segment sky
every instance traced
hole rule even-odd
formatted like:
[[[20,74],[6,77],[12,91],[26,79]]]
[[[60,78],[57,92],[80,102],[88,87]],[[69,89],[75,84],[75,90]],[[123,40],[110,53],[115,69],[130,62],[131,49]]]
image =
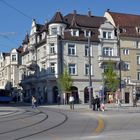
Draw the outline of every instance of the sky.
[[[49,21],[55,13],[55,12],[59,11],[64,15],[71,13],[75,10],[76,10],[78,14],[87,14],[89,8],[91,10],[92,14],[92,15],[99,16],[104,16],[104,12],[108,9],[113,12],[127,13],[140,15],[140,0],[0,0],[0,52],[9,52],[13,48],[17,48],[21,45],[26,33],[30,33],[32,19],[36,19],[37,23],[42,24],[44,24],[46,20]]]

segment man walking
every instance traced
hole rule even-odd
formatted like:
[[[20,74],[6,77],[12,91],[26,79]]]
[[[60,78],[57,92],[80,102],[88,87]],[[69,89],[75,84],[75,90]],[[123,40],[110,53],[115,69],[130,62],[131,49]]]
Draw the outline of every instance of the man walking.
[[[70,109],[73,110],[74,110],[74,96],[73,98],[72,93],[69,98]]]

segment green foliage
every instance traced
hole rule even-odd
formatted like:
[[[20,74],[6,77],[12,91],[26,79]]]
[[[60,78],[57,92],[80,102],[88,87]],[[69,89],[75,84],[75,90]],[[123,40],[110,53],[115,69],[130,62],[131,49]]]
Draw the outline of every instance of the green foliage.
[[[108,89],[113,92],[114,91],[118,88],[119,82],[119,78],[117,74],[114,70],[113,65],[114,64],[110,61],[109,63],[108,61],[107,68],[103,74],[103,79],[104,83],[107,88]]]
[[[61,90],[69,92],[70,90],[71,92],[71,86],[72,88],[73,81],[67,70],[67,68],[65,68],[63,74],[60,76],[59,81],[61,89]]]

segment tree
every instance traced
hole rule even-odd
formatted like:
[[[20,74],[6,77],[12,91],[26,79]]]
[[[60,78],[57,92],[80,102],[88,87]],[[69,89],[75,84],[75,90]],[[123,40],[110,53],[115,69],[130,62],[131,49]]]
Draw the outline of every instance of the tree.
[[[119,78],[117,74],[114,70],[114,67],[112,66],[114,66],[112,62],[110,60],[107,65],[107,67],[104,72],[103,75],[103,81],[105,85],[105,87],[111,91],[112,93],[118,88],[119,84]]]
[[[71,90],[71,86],[72,88],[73,81],[69,73],[68,72],[67,68],[64,68],[64,72],[60,75],[59,82],[61,90],[65,92],[70,92]]]

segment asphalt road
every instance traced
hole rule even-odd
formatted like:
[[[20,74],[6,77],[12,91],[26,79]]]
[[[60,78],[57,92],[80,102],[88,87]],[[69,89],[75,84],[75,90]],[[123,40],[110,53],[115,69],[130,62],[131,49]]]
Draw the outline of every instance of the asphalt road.
[[[13,107],[1,107],[0,114],[0,140],[58,140],[114,140],[140,140],[140,120],[139,122],[140,114],[140,108],[126,108],[116,109],[110,108],[104,112],[94,112],[86,107],[78,107],[71,111],[69,107],[59,106],[48,106],[50,107],[44,106],[40,107],[37,109],[32,109],[31,106],[22,106],[18,107],[17,106]]]

